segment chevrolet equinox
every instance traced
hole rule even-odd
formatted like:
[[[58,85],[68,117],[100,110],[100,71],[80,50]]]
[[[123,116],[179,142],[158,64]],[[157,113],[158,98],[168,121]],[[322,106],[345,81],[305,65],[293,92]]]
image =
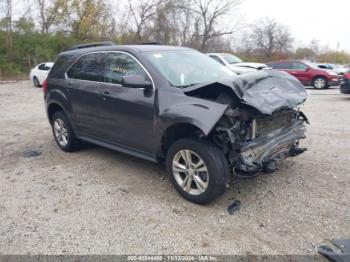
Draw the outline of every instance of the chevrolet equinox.
[[[251,176],[261,171],[275,171],[277,161],[303,153],[304,149],[299,147],[299,140],[305,138],[305,123],[308,119],[298,108],[306,99],[305,87],[295,78],[286,73],[272,70],[263,70],[236,76],[228,69],[204,54],[189,48],[155,45],[103,45],[95,47],[83,46],[63,52],[59,55],[43,86],[47,115],[52,127],[54,139],[63,151],[71,152],[77,149],[81,140],[89,142],[154,162],[165,162],[167,172],[172,183],[181,196],[190,201],[200,204],[208,203],[221,195],[229,184],[230,180],[238,176]]]

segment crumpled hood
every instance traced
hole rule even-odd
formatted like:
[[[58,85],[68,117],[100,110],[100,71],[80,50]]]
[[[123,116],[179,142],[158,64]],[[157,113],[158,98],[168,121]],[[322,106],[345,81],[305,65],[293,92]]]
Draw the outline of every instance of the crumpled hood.
[[[212,85],[212,88],[217,88],[221,85],[229,87],[233,91],[233,95],[237,96],[240,100],[242,104],[245,104],[253,107],[260,111],[261,113],[270,115],[276,111],[287,109],[292,109],[305,101],[307,96],[305,88],[301,82],[294,77],[284,72],[272,70],[260,70],[262,71],[251,72],[237,76],[232,79],[218,82],[206,83],[197,85],[183,89],[184,93],[190,95],[193,93],[198,93],[204,87]]]

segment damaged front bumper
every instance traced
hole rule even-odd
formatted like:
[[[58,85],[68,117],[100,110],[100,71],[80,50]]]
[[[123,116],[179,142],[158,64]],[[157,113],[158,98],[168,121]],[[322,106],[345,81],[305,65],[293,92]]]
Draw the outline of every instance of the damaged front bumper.
[[[255,139],[242,145],[240,151],[239,162],[237,169],[248,173],[257,171],[273,164],[277,161],[282,160],[288,157],[297,155],[303,152],[303,149],[298,148],[298,143],[299,139],[304,139],[305,137],[306,128],[304,124],[305,120],[301,119],[297,119],[287,126],[275,130],[265,135]]]

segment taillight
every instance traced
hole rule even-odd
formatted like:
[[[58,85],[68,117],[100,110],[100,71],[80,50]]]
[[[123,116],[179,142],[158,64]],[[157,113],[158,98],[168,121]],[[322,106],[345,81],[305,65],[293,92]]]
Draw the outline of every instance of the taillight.
[[[46,94],[47,88],[47,80],[45,79],[42,84],[42,87],[44,95]]]
[[[343,76],[344,79],[350,79],[350,73],[345,73]]]

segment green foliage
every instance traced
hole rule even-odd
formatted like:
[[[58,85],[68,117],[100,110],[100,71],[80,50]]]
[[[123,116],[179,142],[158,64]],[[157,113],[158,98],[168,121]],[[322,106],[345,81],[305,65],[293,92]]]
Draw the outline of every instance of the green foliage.
[[[315,60],[317,56],[317,54],[310,48],[298,48],[295,53],[294,57],[297,59],[311,60]]]
[[[35,29],[35,25],[33,21],[30,19],[24,18],[26,17],[21,17],[19,20],[15,21],[14,26],[15,26],[15,30],[20,34],[24,34],[28,35],[32,33],[34,33]]]
[[[350,63],[350,54],[344,51],[327,51],[318,56],[318,61],[320,62],[324,62],[340,64],[346,64]]]
[[[22,20],[23,23],[19,24],[15,23],[20,27],[16,27],[13,34],[13,57],[10,63],[7,58],[6,32],[0,30],[0,67],[3,76],[12,76],[18,74],[27,74],[32,67],[39,63],[47,61],[54,61],[58,53],[59,53],[80,42],[79,40],[70,35],[66,35],[62,32],[58,32],[54,34],[43,34],[36,32],[31,29],[30,24]]]

